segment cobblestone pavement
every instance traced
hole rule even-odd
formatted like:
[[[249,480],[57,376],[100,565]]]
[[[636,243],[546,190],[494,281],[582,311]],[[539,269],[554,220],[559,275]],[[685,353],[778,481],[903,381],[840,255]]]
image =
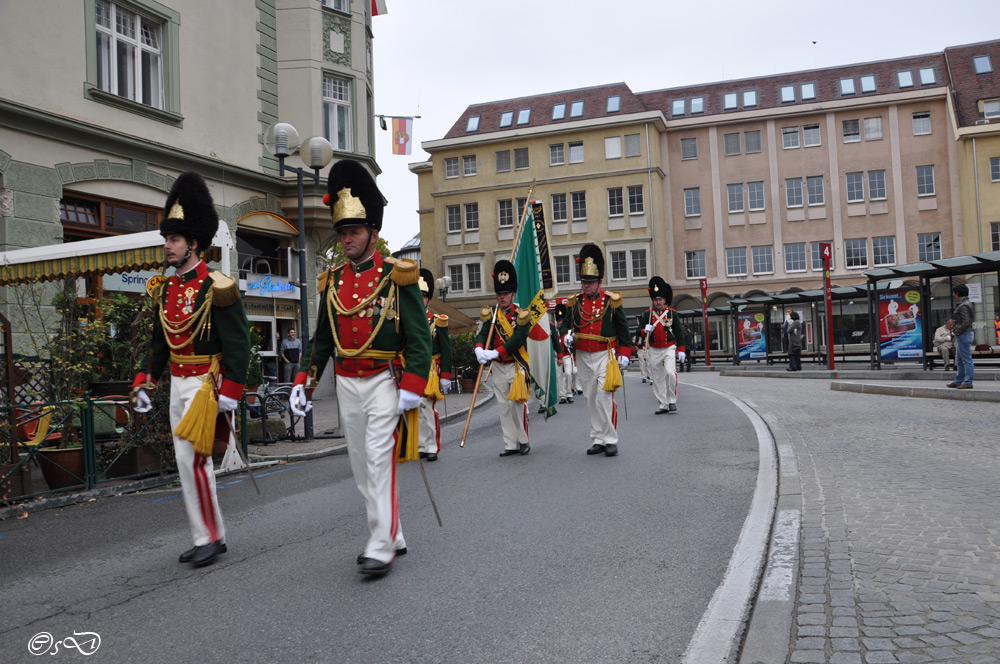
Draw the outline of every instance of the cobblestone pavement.
[[[739,397],[757,410],[774,429],[780,453],[783,439],[797,464],[801,491],[798,571],[787,651],[776,661],[800,663],[865,664],[925,662],[983,664],[1000,662],[1000,465],[997,405],[831,391],[829,380],[724,377],[709,373],[682,373],[678,407],[683,408],[684,383],[706,385]]]

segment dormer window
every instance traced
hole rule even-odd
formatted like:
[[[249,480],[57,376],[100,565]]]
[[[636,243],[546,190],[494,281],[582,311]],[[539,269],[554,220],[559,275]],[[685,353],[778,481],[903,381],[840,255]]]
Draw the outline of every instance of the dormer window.
[[[620,96],[616,95],[614,96],[609,96],[607,100],[607,113],[615,113],[620,111]]]
[[[584,101],[575,101],[571,103],[570,117],[582,117],[584,108]]]
[[[469,118],[467,124],[466,132],[474,132],[478,131],[479,127],[480,116],[476,115]]]
[[[902,71],[897,73],[898,82],[900,88],[906,88],[913,87],[913,77],[911,71]]]
[[[861,89],[862,93],[868,93],[876,91],[876,86],[875,77],[872,75],[865,75],[860,78],[861,85]]]
[[[840,91],[842,95],[853,95],[856,91],[855,86],[855,82],[853,78],[841,78],[840,81]]]
[[[991,73],[993,70],[990,58],[987,54],[982,56],[977,56],[973,58],[974,69],[976,74]]]
[[[506,111],[501,114],[500,127],[502,128],[511,126],[513,121],[513,111]]]
[[[565,118],[566,107],[566,103],[558,103],[553,106],[552,120],[560,120]]]
[[[518,113],[517,125],[523,125],[528,124],[530,120],[530,109],[521,109]]]

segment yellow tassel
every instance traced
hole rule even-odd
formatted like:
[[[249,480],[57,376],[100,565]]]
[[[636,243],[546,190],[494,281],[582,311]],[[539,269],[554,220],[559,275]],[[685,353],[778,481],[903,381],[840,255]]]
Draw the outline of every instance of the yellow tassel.
[[[206,380],[198,390],[185,414],[174,433],[177,437],[190,441],[194,447],[195,453],[204,456],[210,456],[213,450],[216,418],[218,411],[218,404],[211,384]]]
[[[528,402],[529,394],[524,373],[519,365],[515,362],[515,376],[507,396],[507,400],[522,403]]]
[[[615,356],[613,349],[609,347],[608,352],[608,362],[606,370],[606,378],[602,387],[603,391],[614,392],[622,386],[622,377],[619,365]]]
[[[419,459],[419,417],[418,408],[405,411],[400,417],[396,437],[396,462],[403,463]]]
[[[426,387],[425,386],[424,396],[432,401],[444,400],[445,396],[440,392],[439,385],[439,377],[436,366],[436,362],[432,361],[429,375]]]

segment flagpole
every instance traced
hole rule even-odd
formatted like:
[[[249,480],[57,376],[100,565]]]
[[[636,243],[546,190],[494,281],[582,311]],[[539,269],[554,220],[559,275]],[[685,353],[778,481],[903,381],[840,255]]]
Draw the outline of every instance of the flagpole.
[[[483,372],[485,365],[480,363],[477,377],[460,442],[460,447],[464,447],[478,393],[482,380]],[[509,260],[513,261],[525,223],[536,180],[533,178],[529,187],[526,202],[514,241]],[[489,347],[495,328],[496,318],[500,307],[495,305],[485,344],[485,348]]]

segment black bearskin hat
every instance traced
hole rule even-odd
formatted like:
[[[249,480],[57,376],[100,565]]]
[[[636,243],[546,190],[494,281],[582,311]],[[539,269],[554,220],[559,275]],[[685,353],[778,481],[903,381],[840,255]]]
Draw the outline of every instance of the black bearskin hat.
[[[494,291],[496,294],[507,293],[512,293],[517,291],[517,275],[513,264],[509,260],[503,259],[496,262],[492,275]]]
[[[605,271],[605,264],[603,252],[596,244],[588,243],[581,248],[578,260],[580,264],[580,277],[582,281],[597,280],[603,280]]]
[[[178,234],[197,241],[197,252],[203,253],[208,251],[219,225],[219,219],[206,183],[197,172],[185,172],[178,176],[169,193],[164,208],[164,217],[160,224],[160,233],[165,236],[169,234]]]
[[[561,303],[557,303],[555,307],[555,315],[557,319],[564,318],[567,312],[567,308],[565,304]]]
[[[324,196],[324,203],[331,207],[334,229],[356,225],[364,225],[376,231],[382,230],[384,199],[372,176],[360,162],[349,159],[342,159],[333,165],[328,175],[328,194]]]
[[[661,296],[669,306],[673,298],[672,287],[664,281],[664,279],[658,276],[654,276],[649,280],[648,290],[650,298],[653,299]]]
[[[433,300],[434,290],[434,277],[432,272],[426,268],[421,268],[419,271],[418,286],[423,295]]]

